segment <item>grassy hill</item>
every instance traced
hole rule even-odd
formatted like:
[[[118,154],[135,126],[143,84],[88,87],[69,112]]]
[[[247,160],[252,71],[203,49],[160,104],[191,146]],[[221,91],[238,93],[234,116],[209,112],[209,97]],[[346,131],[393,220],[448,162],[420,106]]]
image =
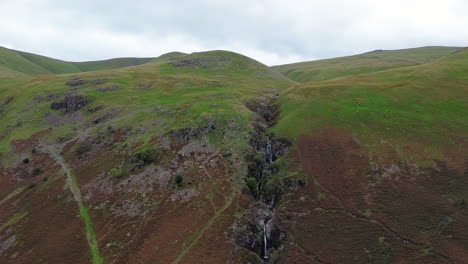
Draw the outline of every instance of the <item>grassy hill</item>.
[[[281,118],[274,132],[296,142],[298,149],[295,155],[297,162],[292,168],[301,168],[296,172],[306,174],[310,184],[298,192],[292,192],[284,202],[286,208],[284,215],[292,218],[288,221],[292,228],[297,228],[293,235],[298,241],[298,248],[306,252],[321,252],[316,256],[326,263],[353,263],[352,259],[360,263],[398,263],[397,258],[403,263],[463,263],[468,254],[465,249],[454,254],[455,248],[466,247],[468,230],[460,226],[468,217],[465,203],[468,191],[466,176],[468,121],[468,49],[463,49],[443,58],[420,65],[297,85],[284,92],[281,99]],[[364,243],[368,250],[364,256],[356,252]],[[414,252],[407,251],[409,247],[414,247]]]
[[[442,148],[462,149],[465,145],[459,145],[468,132],[466,112],[467,112],[468,62],[468,49],[464,49],[442,59],[417,66],[400,68],[373,73],[334,79],[326,81],[308,83],[295,86],[284,93],[282,105],[284,106],[283,115],[277,130],[282,134],[297,138],[308,131],[320,129],[326,124],[350,129],[368,139],[374,136],[391,138],[396,141],[414,141],[415,138],[429,147]]]
[[[261,91],[279,92],[279,88],[286,88],[294,83],[287,78],[264,65],[249,58],[233,53],[222,51],[211,51],[182,56],[177,60],[170,62],[164,60],[148,63],[135,67],[116,69],[112,71],[103,71],[78,74],[33,76],[17,79],[4,78],[0,80],[0,94],[2,98],[12,98],[10,102],[2,107],[2,121],[5,125],[1,129],[2,141],[1,145],[4,152],[7,148],[12,139],[27,138],[39,131],[46,129],[50,126],[44,118],[51,111],[50,106],[51,100],[70,93],[84,94],[88,96],[90,103],[88,107],[106,106],[109,111],[117,112],[121,115],[137,110],[159,105],[175,109],[179,106],[183,106],[178,120],[181,124],[186,121],[194,122],[209,114],[226,115],[231,117],[236,115],[234,108],[239,107],[243,98],[256,95]],[[81,122],[57,129],[61,133],[77,133],[79,128],[90,122],[94,118],[94,114],[84,113]],[[85,84],[76,86],[80,88],[75,92],[72,86],[66,84],[70,79],[79,78],[85,79]],[[213,108],[208,106],[217,105]]]
[[[267,66],[242,55],[225,51],[213,51],[190,54],[169,54],[158,60],[137,66],[92,72],[54,75],[35,75],[18,78],[0,78],[1,113],[0,144],[1,160],[0,195],[3,205],[0,210],[7,220],[15,224],[15,231],[22,244],[42,251],[43,261],[62,262],[75,252],[81,252],[74,261],[78,263],[113,261],[129,262],[131,257],[118,247],[104,246],[114,241],[143,254],[146,239],[157,239],[161,249],[153,256],[147,255],[136,257],[145,263],[148,259],[166,263],[202,259],[211,249],[207,247],[190,251],[192,241],[205,240],[218,235],[220,230],[228,230],[236,215],[242,181],[242,164],[243,154],[249,145],[250,121],[254,114],[244,106],[247,101],[263,95],[277,94],[295,83]],[[47,227],[49,236],[33,236],[45,226],[36,223],[68,223],[77,221],[76,214],[81,216],[73,227],[77,234],[87,234],[79,239],[66,239],[58,224]],[[130,223],[140,218],[143,232],[130,239],[127,233],[137,231],[131,225],[116,232],[106,236],[105,226]],[[103,174],[110,176],[113,194],[98,194],[91,190]],[[160,205],[154,204],[135,214],[129,208],[117,213],[122,203],[130,203],[139,208],[149,201],[148,196]],[[218,246],[223,246],[213,256],[224,259],[229,249],[228,240],[222,240]],[[54,251],[45,249],[52,239],[68,245]],[[32,263],[30,257],[20,250],[16,263]],[[151,180],[133,180],[133,176],[150,170]],[[20,203],[21,210],[10,210],[10,201]],[[165,235],[154,229],[161,226],[173,231]],[[89,191],[96,194],[92,200],[81,200]],[[70,183],[70,191],[64,188],[63,172]],[[55,212],[58,205],[64,211],[60,214],[52,213],[47,216],[41,212]],[[55,200],[39,205],[34,201],[46,200],[51,196]],[[117,190],[131,181],[137,186]],[[29,199],[23,199],[29,190],[35,191]],[[105,203],[109,205],[102,211],[94,209]],[[137,191],[125,202],[129,190]],[[179,236],[178,242],[165,244]],[[174,184],[176,175],[182,179]],[[172,171],[171,166],[177,166],[177,171]],[[196,203],[185,203],[186,198]],[[184,218],[190,215],[193,219]]]
[[[0,77],[6,77],[32,75],[43,74],[53,74],[74,73],[102,70],[106,70],[139,65],[153,60],[156,58],[118,58],[100,61],[78,62],[68,62],[30,53],[13,50],[0,47]]]
[[[13,76],[0,78],[0,222],[1,263],[67,263],[73,255],[73,263],[259,263],[263,263],[265,239],[270,263],[461,263],[468,258],[468,218],[466,173],[468,122],[468,49],[422,48],[345,57],[356,62],[359,69],[372,68],[376,54],[392,68],[375,72],[347,72],[348,76],[329,75],[330,79],[299,84],[270,67],[242,55],[226,51],[213,51],[188,54],[169,53],[146,62],[132,59],[120,59],[81,65],[83,70],[100,69],[96,71],[59,74],[42,74],[40,70],[65,69],[65,62],[41,61],[37,57],[27,59],[17,53],[9,53],[3,72]],[[18,70],[23,68],[40,75],[18,76]],[[119,66],[141,63],[132,67]]]
[[[302,83],[332,79],[338,77],[354,75],[385,70],[387,69],[417,65],[438,59],[462,49],[458,47],[422,47],[420,48],[398,50],[380,50],[352,56],[314,61],[294,63],[285,65],[273,66],[273,68],[294,80]]]

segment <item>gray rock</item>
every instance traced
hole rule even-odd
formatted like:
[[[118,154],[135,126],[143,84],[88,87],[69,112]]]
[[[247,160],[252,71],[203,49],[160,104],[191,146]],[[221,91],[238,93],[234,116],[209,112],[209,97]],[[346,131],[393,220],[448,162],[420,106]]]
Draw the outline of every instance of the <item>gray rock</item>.
[[[50,105],[51,109],[55,110],[59,110],[61,109],[63,113],[72,113],[77,111],[84,107],[88,102],[87,96],[81,95],[77,95],[75,96],[66,96],[64,100],[59,102],[55,102]]]

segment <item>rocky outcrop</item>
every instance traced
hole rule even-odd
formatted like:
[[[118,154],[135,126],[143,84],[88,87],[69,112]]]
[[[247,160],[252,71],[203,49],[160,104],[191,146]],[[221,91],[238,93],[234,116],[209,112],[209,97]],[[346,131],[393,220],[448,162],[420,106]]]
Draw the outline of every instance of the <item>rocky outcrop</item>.
[[[273,97],[275,98],[262,97],[257,100],[251,100],[246,102],[245,105],[248,109],[257,114],[260,119],[260,122],[268,128],[274,126],[278,119],[280,111],[279,106],[276,100],[278,96]]]
[[[78,95],[74,96],[66,96],[63,101],[57,102],[52,103],[50,107],[54,110],[62,110],[63,114],[73,113],[79,110],[85,106],[88,102],[88,100],[87,96],[83,95]]]
[[[265,263],[270,259],[270,255],[281,251],[283,242],[286,238],[286,233],[281,230],[281,222],[276,213],[276,208],[281,197],[282,189],[272,185],[266,184],[279,172],[279,166],[273,162],[285,154],[291,145],[289,141],[285,139],[277,139],[274,134],[267,134],[267,130],[276,123],[279,113],[279,109],[275,99],[267,98],[260,98],[259,100],[247,102],[246,107],[258,115],[252,124],[254,128],[251,133],[251,137],[249,141],[251,149],[246,158],[248,168],[246,183],[254,201],[251,205],[248,213],[237,222],[233,228],[233,239],[236,244],[253,252]]]
[[[226,57],[205,57],[201,58],[192,58],[180,60],[168,63],[176,67],[201,67],[199,66],[206,68],[216,68],[216,67],[228,64],[230,61],[230,59]]]
[[[87,111],[91,113],[93,113],[100,110],[104,109],[106,107],[103,105],[98,106],[93,108],[88,109]]]
[[[212,130],[216,129],[216,126],[214,122],[210,122],[210,124],[205,126],[196,127],[190,128],[185,128],[174,130],[172,130],[169,134],[171,138],[178,140],[182,142],[188,142],[192,139],[197,137],[208,133]]]
[[[79,78],[75,78],[73,79],[72,79],[66,82],[65,85],[72,87],[78,87],[84,85],[88,83],[88,80],[83,79]]]

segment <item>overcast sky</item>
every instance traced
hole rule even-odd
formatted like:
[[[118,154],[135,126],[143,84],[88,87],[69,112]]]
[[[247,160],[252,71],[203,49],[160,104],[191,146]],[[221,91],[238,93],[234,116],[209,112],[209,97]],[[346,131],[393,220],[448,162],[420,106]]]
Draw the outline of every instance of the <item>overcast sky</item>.
[[[0,46],[21,50],[70,61],[94,60],[128,56],[153,57],[172,51],[193,52],[217,49],[231,50],[251,57],[269,65],[349,55],[377,49],[395,49],[433,45],[456,46],[468,46],[468,0],[462,0],[298,0],[202,0],[198,1],[176,0],[73,0],[0,0]]]

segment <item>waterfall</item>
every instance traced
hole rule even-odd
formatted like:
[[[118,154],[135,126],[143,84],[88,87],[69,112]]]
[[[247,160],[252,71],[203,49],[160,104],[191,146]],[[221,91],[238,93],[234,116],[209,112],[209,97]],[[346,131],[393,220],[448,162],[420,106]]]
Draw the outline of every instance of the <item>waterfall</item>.
[[[284,154],[290,145],[289,142],[283,139],[277,139],[273,133],[268,133],[269,129],[275,125],[279,112],[279,105],[275,103],[277,98],[262,97],[257,100],[247,102],[245,106],[259,117],[253,119],[253,128],[249,142],[251,149],[248,153],[246,182],[251,195],[254,200],[249,213],[239,219],[239,228],[236,228],[234,233],[237,244],[255,253],[261,263],[266,264],[270,262],[277,262],[280,258],[277,253],[283,249],[279,246],[286,236],[277,226],[278,218],[275,211],[281,193],[276,191],[275,183],[269,184],[269,180],[273,180],[279,169],[279,164],[274,164],[274,161]],[[253,182],[253,178],[257,181]]]
[[[263,228],[263,238],[264,242],[263,253],[263,257],[264,259],[268,259],[267,241],[266,228],[266,223],[264,223]]]
[[[267,138],[267,147],[266,151],[268,162],[271,163],[273,162],[273,156],[272,147],[270,143],[270,139],[268,135]]]
[[[268,255],[268,249],[267,238],[266,225],[267,221],[264,221],[263,228],[263,259],[264,259],[263,263],[267,263]],[[272,163],[273,161],[273,156],[272,147],[270,142],[270,138],[271,137],[267,136],[267,140],[266,153],[268,163]]]

